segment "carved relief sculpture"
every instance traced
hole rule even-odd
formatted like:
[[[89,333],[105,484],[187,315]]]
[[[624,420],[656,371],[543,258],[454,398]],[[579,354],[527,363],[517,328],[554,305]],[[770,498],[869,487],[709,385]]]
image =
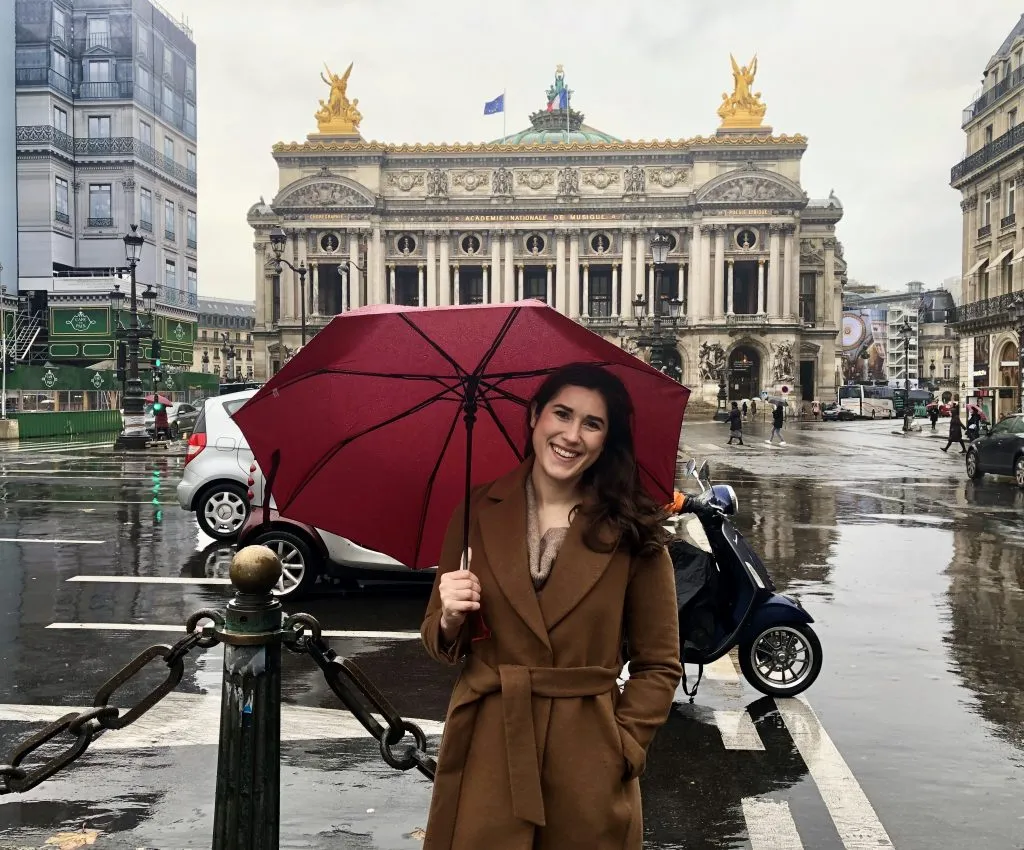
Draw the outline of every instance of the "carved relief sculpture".
[[[699,373],[701,381],[705,383],[717,383],[722,376],[726,363],[726,354],[721,344],[716,342],[703,342],[699,349]]]
[[[424,181],[424,177],[422,172],[415,172],[403,171],[399,173],[388,173],[388,185],[397,188],[401,191],[405,192],[409,192],[415,187],[423,185]]]
[[[351,188],[337,183],[318,183],[302,187],[289,194],[283,199],[276,202],[276,206],[297,207],[366,206],[371,203]]]
[[[619,175],[617,171],[610,171],[602,167],[592,170],[584,170],[582,178],[584,184],[593,186],[601,191],[609,186],[619,182]]]
[[[427,174],[426,183],[427,193],[428,197],[447,197],[448,193],[448,173],[442,169],[436,168]]]
[[[474,171],[467,171],[463,172],[456,172],[451,181],[456,185],[461,187],[468,192],[472,192],[479,187],[488,185],[489,181],[489,177],[487,174]]]
[[[757,72],[757,59],[756,54],[748,66],[739,66],[730,53],[734,82],[733,94],[722,93],[723,100],[717,112],[722,119],[721,127],[728,129],[755,129],[761,127],[767,106],[760,101],[761,93],[752,91],[755,76]]]
[[[798,200],[787,187],[768,178],[756,176],[743,176],[726,182],[712,189],[703,200],[710,201],[733,202],[747,202],[773,200]]]
[[[644,170],[640,166],[634,165],[625,170],[624,189],[627,194],[643,194],[646,190],[646,178]]]
[[[647,175],[648,179],[666,189],[670,189],[680,183],[684,183],[689,177],[687,169],[659,168],[654,168],[647,171]]]
[[[559,169],[557,191],[559,196],[575,196],[579,194],[579,173],[578,169],[568,166]]]
[[[776,384],[793,381],[793,357],[790,343],[784,342],[772,345],[773,361],[773,379]]]
[[[350,101],[347,96],[347,83],[353,67],[353,62],[341,76],[335,75],[325,63],[326,76],[321,72],[321,78],[330,88],[328,101],[319,100],[321,108],[314,114],[318,124],[319,134],[337,136],[359,136],[359,126],[363,115],[357,110],[358,98]]]
[[[519,172],[517,176],[517,184],[527,186],[532,189],[537,190],[544,186],[553,184],[554,178],[552,171],[543,171],[535,169],[527,172]]]
[[[492,186],[493,194],[498,195],[512,195],[512,172],[508,169],[504,167],[500,167],[494,171],[492,179]]]

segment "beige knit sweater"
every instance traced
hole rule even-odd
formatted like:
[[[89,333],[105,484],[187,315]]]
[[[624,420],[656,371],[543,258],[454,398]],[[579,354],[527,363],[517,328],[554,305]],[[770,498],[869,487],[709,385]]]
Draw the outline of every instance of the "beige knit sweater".
[[[548,578],[561,546],[569,531],[569,527],[557,527],[549,529],[541,537],[536,495],[530,477],[527,477],[526,484],[527,510],[527,542],[530,572],[535,589],[540,590]]]

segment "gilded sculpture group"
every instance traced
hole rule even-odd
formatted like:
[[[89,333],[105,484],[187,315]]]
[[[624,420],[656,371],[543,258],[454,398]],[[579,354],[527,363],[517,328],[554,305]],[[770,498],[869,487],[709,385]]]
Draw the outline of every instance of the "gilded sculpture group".
[[[767,106],[761,102],[761,93],[752,90],[757,69],[757,59],[756,54],[748,66],[739,66],[730,53],[734,82],[734,90],[731,95],[723,92],[723,101],[717,112],[722,119],[722,128],[760,128]]]
[[[335,75],[325,63],[326,77],[321,72],[321,79],[330,86],[328,101],[319,100],[321,107],[315,114],[320,134],[356,134],[363,115],[357,110],[358,99],[349,100],[347,96],[347,85],[354,63],[351,63],[342,76]]]

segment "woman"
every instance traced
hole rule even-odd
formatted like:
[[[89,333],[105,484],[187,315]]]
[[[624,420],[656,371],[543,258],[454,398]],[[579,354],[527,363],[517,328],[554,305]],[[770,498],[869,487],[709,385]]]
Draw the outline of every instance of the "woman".
[[[631,430],[632,404],[624,385],[608,371],[586,364],[566,367],[547,378],[528,407],[526,462],[503,478],[475,490],[470,499],[470,570],[459,570],[464,506],[451,519],[421,633],[429,655],[442,662],[466,661],[450,701],[428,821],[424,850],[639,850],[643,839],[638,778],[652,737],[666,719],[681,672],[673,572],[664,544],[664,513],[640,486]],[[620,695],[616,682],[621,670],[623,636],[629,647],[630,677]]]
[[[953,405],[951,409],[951,419],[949,429],[948,441],[945,447],[941,448],[943,452],[947,452],[950,447],[954,442],[958,442],[961,448],[961,453],[966,453],[966,447],[963,440],[963,424],[960,418],[959,405]]]
[[[968,442],[972,442],[980,437],[980,429],[982,420],[980,410],[976,407],[970,407],[966,429],[966,433]]]
[[[738,440],[740,445],[744,445],[742,437],[742,417],[737,402],[733,401],[731,407],[729,414],[728,422],[730,430],[730,437],[728,441],[728,445],[732,445],[734,440]]]

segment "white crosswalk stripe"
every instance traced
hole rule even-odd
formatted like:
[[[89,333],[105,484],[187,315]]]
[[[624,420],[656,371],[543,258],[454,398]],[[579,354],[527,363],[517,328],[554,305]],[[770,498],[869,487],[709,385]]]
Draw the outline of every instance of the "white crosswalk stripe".
[[[804,846],[797,831],[789,806],[785,801],[762,797],[742,799],[742,806],[752,850],[803,850]]]

